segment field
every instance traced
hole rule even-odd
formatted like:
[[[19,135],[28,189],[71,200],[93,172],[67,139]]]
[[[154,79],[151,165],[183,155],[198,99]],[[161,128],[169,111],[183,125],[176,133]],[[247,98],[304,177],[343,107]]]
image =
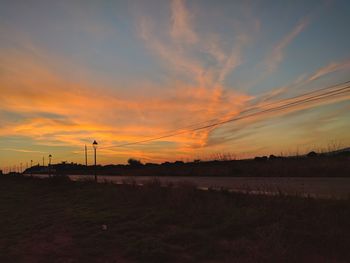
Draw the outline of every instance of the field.
[[[99,184],[92,182],[72,182],[64,177],[44,179],[16,176],[0,176],[0,262],[350,262],[350,200],[320,200],[299,197],[246,195],[221,191],[200,191],[190,184],[176,186],[161,187],[158,181],[152,181],[142,187],[135,184],[127,185]]]

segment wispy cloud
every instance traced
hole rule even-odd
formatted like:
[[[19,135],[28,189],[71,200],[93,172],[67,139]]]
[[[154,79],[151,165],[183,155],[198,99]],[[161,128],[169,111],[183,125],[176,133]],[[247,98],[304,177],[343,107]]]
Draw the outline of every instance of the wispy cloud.
[[[185,5],[185,0],[173,0],[171,5],[172,13],[172,24],[171,35],[175,40],[178,39],[185,42],[189,43],[193,43],[197,42],[198,38],[196,34],[192,28],[192,24],[191,22],[192,18],[191,15],[187,9]]]
[[[184,94],[193,101],[198,96],[206,100],[204,107],[200,109],[201,114],[196,119],[203,120],[217,117],[223,114],[233,114],[247,102],[252,97],[246,94],[225,88],[224,83],[227,76],[238,67],[240,66],[243,60],[242,55],[244,47],[249,42],[251,37],[246,34],[243,30],[239,30],[236,34],[229,50],[225,51],[222,47],[222,40],[219,36],[212,34],[203,36],[195,32],[193,28],[193,16],[191,12],[187,7],[185,1],[178,1],[174,0],[171,5],[172,11],[171,27],[169,29],[171,37],[166,39],[166,33],[160,31],[160,27],[156,27],[156,23],[151,18],[143,17],[139,22],[140,35],[148,47],[158,55],[168,67],[174,69],[189,81],[177,82],[179,84],[175,89],[179,94]],[[193,135],[193,142],[190,147],[198,147],[204,144],[210,131],[208,130]],[[210,55],[216,62],[209,66],[203,55]]]
[[[311,75],[308,79],[308,81],[313,81],[322,77],[323,76],[331,73],[334,72],[347,69],[350,69],[350,59],[340,62],[333,62],[321,68]]]
[[[154,33],[154,25],[153,21],[149,18],[144,17],[140,19],[139,27],[140,31],[140,35],[150,48],[164,59],[168,63],[178,71],[189,76],[195,76],[196,80],[200,80],[204,74],[204,70],[199,62],[192,58],[182,50],[170,42],[162,42]]]
[[[31,150],[27,149],[23,149],[11,148],[1,148],[0,150],[7,151],[11,151],[23,153],[45,153],[47,152],[39,151]]]
[[[257,97],[254,103],[261,103],[273,101],[280,98],[284,97],[293,96],[307,90],[310,91],[310,84],[316,81],[322,77],[340,71],[350,71],[350,60],[332,62],[326,65],[321,67],[310,73],[303,73],[295,79],[290,83],[280,87],[274,88]]]
[[[268,120],[272,120],[277,117],[284,116],[288,116],[283,122],[288,122],[289,119],[296,116],[301,113],[318,107],[322,105],[328,105],[350,100],[350,87],[348,82],[333,86],[325,87],[294,96],[287,96],[297,86],[287,86],[271,91],[264,95],[259,97],[255,100],[250,101],[250,105],[234,116],[227,116],[225,120],[233,120],[234,125],[224,125],[218,131],[212,130],[208,136],[207,141],[204,146],[214,147],[232,140],[232,144],[236,140],[240,141],[250,135],[259,136],[260,131],[267,127],[265,125],[259,126],[259,123],[268,123]],[[315,122],[324,127],[324,118],[313,118],[313,121],[308,120],[309,124],[315,126]],[[327,116],[335,117],[339,113],[344,114],[348,107],[347,105],[344,109],[338,112],[328,112]],[[294,85],[306,84],[309,82],[307,76],[293,83]],[[304,129],[306,125],[302,124],[298,129]],[[288,98],[281,99],[279,95],[284,95]],[[273,134],[273,131],[269,131]]]
[[[5,123],[0,132],[0,136],[24,135],[31,138],[40,144],[51,145],[60,145],[79,146],[93,138],[98,138],[106,145],[110,145],[130,141],[134,141],[178,127],[177,125],[185,126],[194,121],[204,120],[208,117],[207,113],[216,114],[241,107],[243,102],[249,98],[245,95],[237,93],[231,93],[230,98],[219,92],[202,87],[194,87],[188,84],[179,82],[173,88],[169,88],[158,94],[129,94],[123,97],[112,91],[105,90],[101,92],[95,87],[83,82],[77,83],[67,80],[41,59],[27,52],[23,54],[18,51],[8,50],[2,54],[1,59],[6,66],[1,83],[3,88],[0,97],[2,104],[2,109],[11,112],[23,113],[23,120],[19,122],[14,121]],[[175,143],[192,145],[197,138],[185,135],[172,138]],[[216,109],[207,109],[215,101],[226,103]],[[22,61],[21,65],[15,62]]]
[[[309,23],[309,17],[306,17],[301,20],[298,23],[295,27],[274,46],[271,52],[267,57],[265,61],[265,64],[268,70],[268,72],[275,72],[278,67],[278,66],[282,61],[285,55],[285,50],[292,41],[306,28]]]
[[[227,75],[236,68],[242,63],[242,52],[243,48],[249,41],[247,36],[243,34],[236,37],[237,41],[231,51],[229,55],[227,56],[222,60],[221,61],[221,57],[218,57],[219,61],[220,61],[224,64],[223,65],[220,71],[218,81],[221,85],[223,83]]]

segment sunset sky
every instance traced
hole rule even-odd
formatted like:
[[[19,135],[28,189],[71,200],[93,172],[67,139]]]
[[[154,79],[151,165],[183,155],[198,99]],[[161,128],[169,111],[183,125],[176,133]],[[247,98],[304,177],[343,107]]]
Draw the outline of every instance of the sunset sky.
[[[207,0],[71,1],[1,0],[0,16],[0,169],[15,165],[42,162],[42,158],[52,154],[54,163],[64,161],[84,163],[84,144],[89,147],[89,163],[92,163],[91,143],[95,140],[99,143],[98,164],[125,163],[130,156],[145,162],[156,162],[212,158],[220,154],[230,153],[238,158],[245,158],[257,155],[303,152],[333,145],[350,146],[350,92],[343,93],[276,111],[258,114],[225,124],[194,131],[196,128],[276,107],[286,102],[294,102],[299,95],[309,100],[312,92],[343,83],[350,81],[350,0],[320,1],[213,1]],[[174,134],[177,135],[142,143],[127,144]]]

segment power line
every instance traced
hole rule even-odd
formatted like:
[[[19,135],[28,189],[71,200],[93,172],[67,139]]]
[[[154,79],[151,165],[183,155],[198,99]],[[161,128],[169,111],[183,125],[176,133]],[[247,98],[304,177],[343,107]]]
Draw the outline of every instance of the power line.
[[[102,147],[99,149],[107,149],[117,147],[121,147],[149,142],[179,135],[186,133],[193,132],[210,128],[222,125],[227,123],[245,119],[249,118],[266,113],[273,112],[293,107],[298,105],[323,99],[346,93],[350,91],[350,86],[345,87],[336,90],[330,91],[323,93],[297,101],[294,101],[286,104],[260,111],[250,114],[236,117],[223,121],[219,121],[215,123],[187,130],[182,130],[182,131],[151,138],[134,142],[125,143],[117,145]],[[311,94],[316,92],[310,92],[299,96],[294,97],[296,98]],[[349,81],[342,84],[350,83]],[[290,98],[290,100],[295,98]],[[273,103],[276,104],[278,103]]]
[[[252,107],[240,112],[240,116],[230,114],[225,116],[193,124],[180,128],[161,133],[150,138],[133,142],[129,142],[102,147],[99,149],[109,149],[118,147],[122,147],[140,144],[176,136],[187,133],[199,131],[223,125],[227,123],[233,122],[266,114],[280,111],[300,105],[311,103],[348,93],[350,90],[349,80],[345,82],[341,83],[305,93],[289,98],[270,103]],[[76,150],[73,154],[63,156],[63,159],[80,153],[86,150]],[[204,125],[202,126],[196,127],[199,125]],[[269,107],[275,105],[275,107]],[[253,113],[246,114],[250,112]],[[90,149],[86,151],[91,151]]]

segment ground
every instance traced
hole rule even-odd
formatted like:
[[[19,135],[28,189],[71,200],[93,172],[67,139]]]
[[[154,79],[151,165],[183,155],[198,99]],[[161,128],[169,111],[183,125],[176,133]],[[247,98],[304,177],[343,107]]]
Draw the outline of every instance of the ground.
[[[201,262],[350,262],[350,200],[317,200],[309,198],[278,196],[268,197],[229,193],[225,191],[198,191],[193,185],[184,184],[178,187],[161,187],[156,180],[143,187],[132,185],[96,184],[92,182],[72,182],[65,178],[38,179],[15,176],[0,176],[0,262]]]

